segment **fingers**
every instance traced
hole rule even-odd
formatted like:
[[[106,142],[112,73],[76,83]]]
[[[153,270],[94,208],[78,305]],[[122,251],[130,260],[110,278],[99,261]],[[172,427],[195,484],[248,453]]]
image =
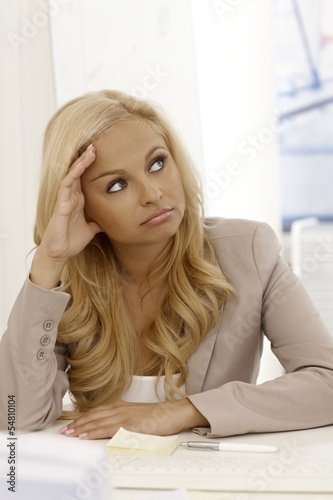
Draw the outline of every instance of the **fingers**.
[[[109,405],[104,405],[88,411],[83,415],[69,424],[59,429],[60,433],[70,437],[78,437],[81,439],[103,439],[112,437],[119,429],[121,427],[125,427],[133,431],[139,431],[139,428],[134,428],[138,424],[132,422],[134,410],[133,404],[121,401],[118,401]],[[140,404],[135,404],[136,410]]]
[[[87,148],[74,162],[69,169],[67,176],[64,179],[64,184],[70,183],[74,180],[78,179],[88,167],[92,164],[96,157],[96,150],[94,145],[90,144]]]
[[[60,433],[70,437],[78,437],[82,439],[97,439],[108,438],[114,435],[119,429],[121,425],[115,416],[117,412],[111,405],[107,407],[102,406],[93,410],[88,411],[87,413],[75,420],[70,424],[58,430]]]
[[[67,203],[72,195],[81,195],[81,187],[80,178],[86,169],[92,164],[96,157],[96,150],[94,145],[90,144],[86,150],[78,157],[70,167],[66,176],[62,180],[60,184],[57,198],[58,206],[64,203]]]
[[[98,439],[108,439],[114,436],[121,426],[120,422],[111,424],[106,421],[95,421],[88,424],[83,425],[74,429],[69,429],[66,431],[61,433],[67,436],[72,437],[77,437],[81,439],[91,440]]]
[[[101,406],[88,412],[68,425],[59,430],[60,433],[70,437],[78,437],[82,439],[97,439],[110,438],[122,427],[130,431],[148,434],[166,435],[179,430],[172,417],[173,411],[170,410],[167,403],[130,403],[119,401],[112,404]]]
[[[90,144],[87,148],[76,160],[73,165],[78,165],[82,164],[86,168],[94,161],[95,157],[96,150],[94,145]]]

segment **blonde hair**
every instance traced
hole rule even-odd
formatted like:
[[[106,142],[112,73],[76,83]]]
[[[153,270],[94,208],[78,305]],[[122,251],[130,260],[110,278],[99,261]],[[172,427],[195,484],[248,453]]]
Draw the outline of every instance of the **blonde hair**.
[[[86,94],[63,105],[52,117],[45,131],[43,150],[43,165],[34,232],[35,243],[39,245],[54,209],[60,181],[64,178],[77,153],[100,136],[108,129],[133,118],[142,120],[163,137],[178,168],[183,185],[186,203],[185,214],[178,230],[165,251],[154,264],[151,274],[153,287],[157,282],[156,276],[168,283],[167,292],[154,321],[142,333],[139,339],[129,319],[128,311],[122,292],[122,282],[118,264],[109,241],[104,233],[98,233],[82,252],[68,261],[61,277],[66,289],[71,295],[71,301],[60,322],[57,341],[65,345],[71,396],[77,410],[82,411],[120,399],[130,384],[136,365],[140,341],[152,352],[152,358],[140,375],[165,375],[165,386],[167,399],[172,400],[176,394],[185,397],[178,388],[185,382],[187,374],[187,361],[194,352],[205,333],[216,323],[221,307],[232,289],[218,267],[212,245],[204,231],[203,207],[199,177],[192,161],[184,149],[177,133],[156,105],[118,91],[104,90]],[[175,383],[172,376],[177,373],[179,377]]]

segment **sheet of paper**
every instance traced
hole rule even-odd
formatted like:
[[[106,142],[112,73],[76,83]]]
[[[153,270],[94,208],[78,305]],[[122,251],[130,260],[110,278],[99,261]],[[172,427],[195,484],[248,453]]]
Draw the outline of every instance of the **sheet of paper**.
[[[178,446],[180,441],[178,435],[166,436],[158,436],[127,431],[121,427],[111,440],[107,444],[107,448],[108,452],[115,454],[151,455],[164,456],[170,455]]]

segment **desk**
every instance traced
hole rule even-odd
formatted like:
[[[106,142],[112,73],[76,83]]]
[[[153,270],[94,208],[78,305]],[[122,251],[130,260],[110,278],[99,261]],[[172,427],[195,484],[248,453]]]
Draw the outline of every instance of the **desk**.
[[[58,430],[64,423],[59,421],[42,431],[18,435],[16,451],[17,474],[17,487],[20,483],[20,472],[24,477],[24,463],[28,460],[38,459],[39,479],[51,475],[46,486],[50,489],[46,497],[34,496],[35,500],[43,499],[72,500],[211,500],[296,500],[300,499],[315,500],[324,500],[333,499],[333,476],[330,491],[326,493],[274,493],[270,491],[272,482],[278,481],[278,474],[283,475],[283,468],[273,477],[267,480],[268,487],[259,492],[251,491],[236,492],[196,491],[135,490],[119,489],[112,490],[109,484],[112,475],[107,466],[106,444],[109,440],[86,441],[59,435]],[[224,442],[255,443],[277,445],[281,450],[286,449],[293,450],[294,455],[315,461],[321,461],[327,459],[333,460],[333,426],[301,431],[238,436],[223,438]],[[7,494],[6,477],[8,470],[8,456],[10,450],[7,446],[9,437],[4,433],[0,433],[0,497],[18,500],[30,500],[31,496],[24,493],[20,495]],[[52,496],[60,476],[64,482],[68,473],[72,481],[78,471],[82,472],[79,480],[82,487],[88,474],[93,491],[88,492],[81,488],[80,492]],[[181,434],[181,440],[204,439],[189,432]],[[176,449],[175,454],[194,453],[186,449]],[[273,454],[272,460],[277,462],[277,455]],[[63,470],[59,471],[56,465],[61,466]],[[225,452],[209,452],[214,454]]]

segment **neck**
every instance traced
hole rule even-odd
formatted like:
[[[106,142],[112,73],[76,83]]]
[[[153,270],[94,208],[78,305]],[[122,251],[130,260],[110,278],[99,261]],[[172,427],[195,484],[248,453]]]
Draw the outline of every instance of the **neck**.
[[[139,285],[145,282],[149,276],[153,265],[159,257],[169,246],[169,242],[166,243],[146,246],[126,245],[113,245],[113,249],[122,270],[125,281],[132,284],[137,284]]]

